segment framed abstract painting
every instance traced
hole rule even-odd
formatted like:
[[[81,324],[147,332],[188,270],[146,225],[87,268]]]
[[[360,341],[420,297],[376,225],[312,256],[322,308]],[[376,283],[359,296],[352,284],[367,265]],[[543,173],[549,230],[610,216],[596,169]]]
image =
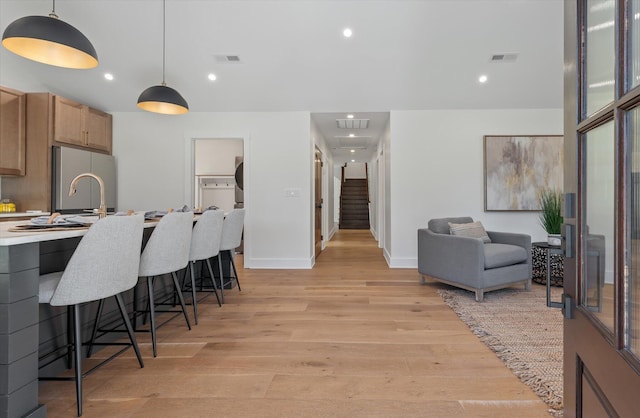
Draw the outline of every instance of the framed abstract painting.
[[[485,211],[539,211],[538,194],[541,189],[549,188],[563,190],[563,175],[564,147],[562,135],[508,136],[499,136],[485,135],[484,140],[484,169]]]

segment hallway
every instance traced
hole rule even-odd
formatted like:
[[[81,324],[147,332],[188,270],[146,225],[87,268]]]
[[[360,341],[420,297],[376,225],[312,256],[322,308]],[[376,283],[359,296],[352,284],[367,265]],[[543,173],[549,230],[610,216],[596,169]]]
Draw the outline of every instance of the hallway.
[[[239,270],[243,292],[233,289],[225,294],[226,303],[220,309],[212,296],[199,304],[199,324],[189,332],[182,321],[176,320],[159,329],[158,358],[151,357],[150,336],[139,333],[146,368],[139,369],[131,350],[85,379],[85,417],[514,417],[547,417],[546,405],[511,373],[492,352],[481,343],[443,302],[436,292],[438,285],[421,286],[415,269],[388,269],[380,250],[368,230],[339,230],[310,270]],[[49,417],[75,417],[75,391],[72,382],[47,382],[40,385],[40,401],[46,404]]]

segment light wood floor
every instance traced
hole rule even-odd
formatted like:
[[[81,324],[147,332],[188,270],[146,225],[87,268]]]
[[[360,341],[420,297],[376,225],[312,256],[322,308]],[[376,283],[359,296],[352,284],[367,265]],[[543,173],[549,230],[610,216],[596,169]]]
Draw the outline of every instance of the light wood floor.
[[[200,323],[190,332],[179,317],[159,330],[158,358],[151,357],[149,334],[139,334],[145,361],[144,370],[138,367],[131,350],[85,379],[84,417],[511,417],[548,417],[545,404],[523,384],[481,343],[443,302],[436,292],[438,284],[420,285],[416,269],[389,269],[369,231],[340,230],[310,270],[240,270],[242,293],[235,289],[228,292],[226,304],[220,309],[212,296],[200,305]],[[49,417],[75,417],[75,390],[72,382],[47,382],[40,385],[41,402],[46,403]]]

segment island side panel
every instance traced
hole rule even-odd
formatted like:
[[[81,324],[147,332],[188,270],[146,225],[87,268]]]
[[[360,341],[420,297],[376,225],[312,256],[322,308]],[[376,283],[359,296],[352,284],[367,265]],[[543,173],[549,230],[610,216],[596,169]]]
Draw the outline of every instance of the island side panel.
[[[0,246],[0,417],[21,417],[25,416],[46,417],[46,406],[38,404],[38,342],[39,338],[38,325],[39,320],[38,311],[39,254],[39,242],[9,246]]]

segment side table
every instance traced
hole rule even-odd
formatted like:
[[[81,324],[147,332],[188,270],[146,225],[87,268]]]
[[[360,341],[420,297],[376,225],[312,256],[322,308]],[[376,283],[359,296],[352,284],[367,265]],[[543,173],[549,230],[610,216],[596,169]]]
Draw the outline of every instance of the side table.
[[[546,242],[532,242],[532,281],[546,284],[547,302],[547,307],[562,307],[562,302],[551,302],[551,285],[558,286],[563,286],[563,274],[564,252],[560,246],[554,246],[550,245]]]
[[[549,248],[554,249],[561,247],[551,246],[546,242],[532,242],[532,281],[537,283],[546,285],[547,281],[547,258]],[[550,280],[552,286],[563,287],[564,266],[564,256],[562,252],[556,253],[555,251],[550,254],[549,266],[550,268]]]

